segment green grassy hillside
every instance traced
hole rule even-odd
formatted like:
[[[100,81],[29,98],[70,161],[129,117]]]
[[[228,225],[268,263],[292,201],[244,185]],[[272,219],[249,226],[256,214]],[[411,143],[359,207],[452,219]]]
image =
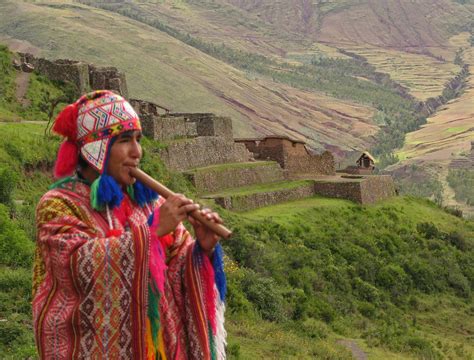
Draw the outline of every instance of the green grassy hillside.
[[[224,242],[229,287],[227,321],[229,336],[228,354],[231,359],[299,358],[350,359],[350,352],[339,343],[343,339],[352,339],[371,359],[471,359],[474,317],[473,300],[474,274],[474,223],[452,216],[428,201],[412,198],[398,198],[372,206],[361,206],[345,201],[318,197],[241,214],[222,212],[227,224],[234,232],[234,238]],[[11,90],[12,77],[0,77],[1,100],[0,125],[4,139],[0,145],[0,353],[7,358],[35,358],[31,318],[31,265],[34,248],[34,209],[38,199],[52,181],[51,171],[59,139],[45,133],[46,121],[28,122],[27,118],[34,110],[39,118],[48,117],[48,108],[22,107],[14,98],[6,96]],[[175,190],[192,195],[194,191],[182,175],[167,171],[152,150],[161,144],[144,139],[143,168]],[[68,91],[64,84],[54,84],[43,78],[37,87],[33,77],[28,96],[32,99],[41,97],[45,88],[51,93],[63,94]],[[12,74],[5,65],[3,73]]]

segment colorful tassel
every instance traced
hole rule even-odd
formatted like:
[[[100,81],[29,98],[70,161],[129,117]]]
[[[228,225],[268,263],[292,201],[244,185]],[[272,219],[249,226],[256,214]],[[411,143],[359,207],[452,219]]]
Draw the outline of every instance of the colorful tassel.
[[[91,185],[90,194],[90,202],[93,209],[100,211],[102,210],[102,208],[99,203],[98,196],[98,190],[100,179],[100,177],[96,178]]]
[[[105,173],[100,176],[99,185],[97,191],[97,195],[98,201],[102,206],[106,204],[112,209],[120,205],[123,199],[122,189],[113,177]]]
[[[135,201],[134,186],[132,185],[128,185],[127,188],[127,192],[130,197],[133,201]]]
[[[227,287],[226,283],[226,279],[224,271],[223,252],[222,246],[218,243],[215,247],[213,257],[213,265],[215,277],[215,282],[219,293],[220,301],[225,302]]]
[[[216,335],[216,300],[214,282],[215,276],[213,267],[209,258],[204,252],[200,246],[198,242],[196,242],[193,251],[193,258],[196,265],[199,269],[202,277],[203,293],[204,297],[205,309],[208,318],[209,324],[212,330],[212,334]]]
[[[76,124],[78,113],[78,103],[74,103],[67,106],[60,112],[55,120],[52,130],[58,134],[68,138],[69,140],[76,141],[77,139],[77,122]]]
[[[157,289],[154,285],[153,281],[150,281],[148,288],[148,309],[147,314],[150,321],[151,333],[151,337],[154,344],[156,348],[158,344],[158,338],[160,327],[160,319],[159,308],[160,294]]]
[[[136,181],[134,185],[133,184],[134,192],[133,190],[135,202],[140,206],[143,207],[143,206],[152,202],[158,199],[158,194],[154,191],[150,189],[140,182]]]
[[[60,178],[72,175],[75,171],[78,163],[79,153],[79,149],[77,145],[74,141],[67,140],[62,143],[58,151],[58,154],[54,169],[54,174],[55,178]]]
[[[63,185],[72,181],[73,181],[74,178],[72,177],[66,177],[62,179],[61,179],[49,186],[49,190],[60,188],[63,188]]]

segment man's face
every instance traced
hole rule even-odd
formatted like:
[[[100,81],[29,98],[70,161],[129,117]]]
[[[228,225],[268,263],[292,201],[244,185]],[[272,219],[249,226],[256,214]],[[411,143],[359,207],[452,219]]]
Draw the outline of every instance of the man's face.
[[[133,184],[135,180],[129,173],[130,169],[138,166],[139,163],[142,156],[142,149],[140,143],[142,135],[141,131],[137,130],[133,131],[129,131],[119,135],[111,147],[109,157],[107,168],[107,174],[111,176],[123,187]]]

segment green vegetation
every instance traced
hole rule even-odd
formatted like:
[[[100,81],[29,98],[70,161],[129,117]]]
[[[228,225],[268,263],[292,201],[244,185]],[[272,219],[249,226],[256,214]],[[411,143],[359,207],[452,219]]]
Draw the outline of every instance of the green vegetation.
[[[469,205],[474,206],[474,171],[465,169],[466,170],[450,170],[447,179],[450,187],[454,188],[456,200],[464,202]]]
[[[78,94],[74,86],[70,83],[53,82],[46,78],[33,73],[28,77],[28,84],[25,84],[27,90],[24,99],[17,99],[16,94],[16,79],[19,72],[12,67],[13,55],[6,46],[0,44],[0,76],[0,114],[2,122],[23,120],[50,120],[68,103],[74,101]]]
[[[375,346],[421,358],[439,359],[449,357],[468,358],[473,348],[465,345],[461,329],[452,332],[451,326],[457,327],[455,320],[463,316],[472,320],[472,293],[474,277],[471,266],[474,259],[474,225],[449,215],[430,202],[413,198],[400,198],[370,207],[362,207],[345,201],[314,198],[256,210],[242,216],[229,217],[235,235],[224,243],[228,255],[234,260],[228,272],[230,286],[229,307],[232,317],[236,314],[259,317],[308,334],[306,327],[314,325],[316,338],[330,334],[363,338],[369,347]],[[432,331],[430,324],[435,318],[431,310],[433,297],[444,300],[444,311],[453,314],[459,311],[461,315]]]
[[[463,345],[456,321],[461,317],[472,319],[471,306],[474,274],[472,272],[474,225],[447,214],[429,202],[409,198],[393,200],[371,207],[363,207],[341,200],[314,198],[262,209],[243,215],[222,212],[236,235],[224,244],[228,257],[226,265],[229,279],[228,318],[230,337],[229,354],[231,358],[258,358],[281,357],[349,359],[348,352],[335,342],[338,337],[361,337],[366,345],[386,354],[394,352],[428,358],[452,357],[467,358],[471,347]],[[0,210],[0,293],[0,318],[8,320],[0,323],[0,350],[3,354],[24,358],[34,354],[30,308],[31,266],[34,232],[32,216],[37,199],[52,181],[49,174],[59,140],[54,137],[43,137],[44,125],[21,123],[1,125],[7,135],[0,151],[1,162],[9,165],[0,172],[1,201]],[[169,173],[157,158],[155,150],[160,144],[144,138],[143,144],[145,151],[143,166],[153,176],[161,179],[174,190],[190,193],[191,188],[182,175]],[[434,334],[430,324],[441,322],[430,309],[436,306],[452,317]],[[444,301],[442,306],[433,302],[433,296]],[[469,332],[471,322],[465,321],[465,329]],[[13,202],[24,198],[24,204]],[[268,339],[262,346],[261,338]]]

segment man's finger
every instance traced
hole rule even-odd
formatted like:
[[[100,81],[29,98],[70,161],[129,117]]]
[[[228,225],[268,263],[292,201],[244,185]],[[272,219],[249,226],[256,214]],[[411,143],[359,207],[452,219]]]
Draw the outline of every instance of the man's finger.
[[[184,205],[179,207],[178,212],[178,214],[187,214],[199,209],[200,207],[200,205],[198,204],[187,204],[189,205]]]

